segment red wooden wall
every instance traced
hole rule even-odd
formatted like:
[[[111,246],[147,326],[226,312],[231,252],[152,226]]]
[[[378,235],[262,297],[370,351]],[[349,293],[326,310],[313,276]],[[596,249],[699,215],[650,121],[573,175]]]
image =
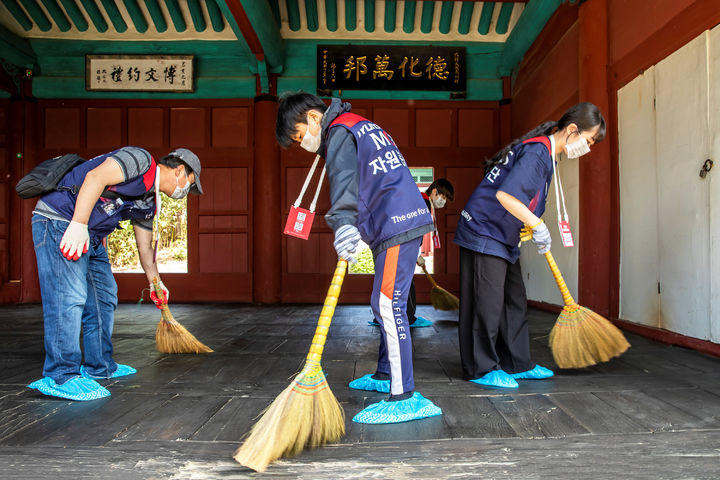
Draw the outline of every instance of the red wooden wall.
[[[354,112],[377,123],[393,137],[410,167],[433,167],[435,178],[446,177],[454,184],[456,200],[438,211],[438,224],[442,237],[442,248],[435,251],[435,279],[446,288],[454,291],[458,290],[459,250],[452,242],[459,213],[475,187],[482,177],[484,160],[498,150],[500,142],[499,106],[495,102],[386,101],[358,100],[352,102]],[[333,235],[323,218],[329,207],[329,189],[326,181],[318,203],[316,217],[309,241],[283,236],[282,302],[319,302],[324,298],[329,278],[328,273],[334,268],[336,257],[332,244]],[[283,222],[288,215],[290,206],[296,199],[314,156],[296,147],[281,152]],[[360,303],[368,302],[372,284],[372,275],[350,275],[345,279],[341,301]],[[429,283],[418,276],[416,283],[419,303],[429,303]],[[312,197],[319,173],[315,173],[315,182],[308,188],[303,205],[307,208]]]

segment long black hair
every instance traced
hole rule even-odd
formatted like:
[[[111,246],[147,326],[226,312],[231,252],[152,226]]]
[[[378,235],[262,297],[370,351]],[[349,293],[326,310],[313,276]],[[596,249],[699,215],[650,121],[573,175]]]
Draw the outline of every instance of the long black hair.
[[[487,171],[497,164],[501,163],[510,151],[515,146],[528,139],[540,136],[549,136],[558,130],[562,130],[571,124],[577,125],[579,132],[587,131],[599,126],[598,131],[594,139],[595,143],[602,141],[605,137],[606,133],[606,124],[603,116],[597,106],[589,102],[581,102],[568,109],[558,121],[553,121],[545,122],[514,141],[507,145],[490,159],[486,160],[485,170]]]

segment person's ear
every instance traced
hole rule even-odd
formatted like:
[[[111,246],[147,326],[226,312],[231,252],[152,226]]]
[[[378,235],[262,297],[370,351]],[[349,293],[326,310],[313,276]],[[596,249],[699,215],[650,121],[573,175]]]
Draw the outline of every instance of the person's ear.
[[[578,135],[580,132],[578,127],[576,123],[571,123],[566,127],[566,131],[567,135],[573,134],[577,133]]]

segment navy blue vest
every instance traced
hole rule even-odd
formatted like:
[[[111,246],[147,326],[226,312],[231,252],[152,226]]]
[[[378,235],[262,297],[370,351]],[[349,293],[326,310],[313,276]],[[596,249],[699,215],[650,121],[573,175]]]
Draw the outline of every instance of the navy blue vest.
[[[328,128],[344,127],[350,131],[355,138],[358,151],[358,214],[357,227],[363,239],[373,250],[383,242],[399,234],[433,223],[430,213],[403,157],[392,138],[377,125],[358,115],[351,113],[344,113],[337,117]]]
[[[519,240],[519,232],[523,226],[522,222],[515,217],[502,206],[496,197],[497,192],[505,179],[514,166],[523,148],[532,143],[542,143],[548,148],[544,150],[549,160],[544,186],[536,193],[527,206],[536,216],[541,217],[544,212],[548,191],[552,178],[552,160],[550,152],[551,147],[548,137],[536,137],[525,141],[512,149],[506,157],[505,161],[495,165],[491,171],[487,173],[483,179],[473,192],[462,212],[457,225],[457,232],[492,238],[512,248],[517,247]]]
[[[120,221],[132,219],[151,219],[155,213],[155,204],[154,197],[150,192],[154,192],[154,186],[156,171],[156,162],[151,157],[151,164],[148,170],[142,175],[113,186],[108,187],[107,191],[115,192],[119,197],[113,199],[101,197],[92,210],[88,224],[89,233],[92,241],[96,243],[104,238],[117,228]],[[74,214],[77,194],[88,172],[97,167],[118,150],[96,157],[77,166],[62,178],[58,185],[61,190],[50,192],[42,197],[42,201],[62,216],[71,221]]]

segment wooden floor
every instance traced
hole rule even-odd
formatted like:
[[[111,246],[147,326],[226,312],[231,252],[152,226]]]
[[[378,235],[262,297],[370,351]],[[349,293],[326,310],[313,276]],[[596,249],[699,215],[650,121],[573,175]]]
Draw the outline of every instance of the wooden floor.
[[[435,322],[432,328],[413,329],[417,390],[443,408],[443,416],[398,425],[372,426],[356,424],[348,420],[363,407],[384,398],[382,394],[351,391],[346,384],[355,377],[374,371],[379,331],[366,323],[371,318],[368,306],[338,307],[323,360],[324,370],[348,417],[346,435],[340,443],[277,462],[264,474],[257,474],[236,464],[230,457],[258,413],[285,387],[304,362],[320,308],[313,306],[212,305],[173,305],[174,317],[217,352],[205,356],[160,354],[154,350],[154,329],[160,313],[153,306],[121,305],[117,311],[114,338],[116,361],[138,368],[137,375],[105,383],[113,396],[92,402],[72,402],[46,397],[24,386],[41,376],[43,349],[41,307],[0,305],[0,479],[199,479],[288,478],[321,479],[381,478],[401,479],[494,478],[532,479],[539,478],[674,478],[720,479],[720,359],[628,335],[632,347],[625,355],[606,364],[579,371],[561,371],[550,381],[522,381],[519,389],[513,391],[484,388],[461,380],[455,317],[421,305],[418,313]],[[538,364],[555,368],[546,342],[555,315],[531,310],[530,317],[533,358]]]

